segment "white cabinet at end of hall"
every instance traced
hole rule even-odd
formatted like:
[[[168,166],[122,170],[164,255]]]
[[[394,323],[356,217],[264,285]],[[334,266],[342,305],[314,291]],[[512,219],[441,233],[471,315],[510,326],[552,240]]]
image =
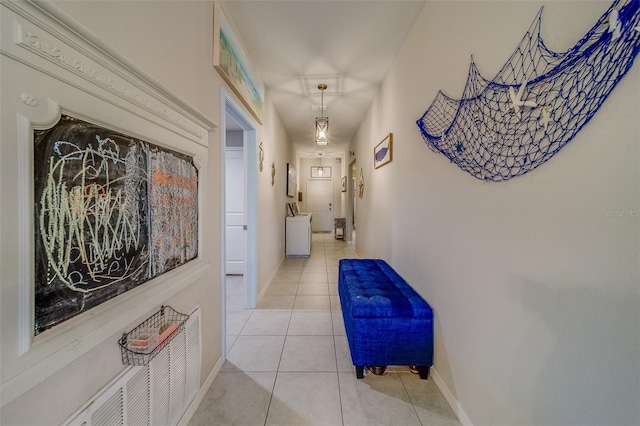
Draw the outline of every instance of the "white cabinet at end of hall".
[[[300,256],[310,256],[311,246],[311,227],[312,213],[299,213],[298,215],[286,217],[286,230],[285,253],[287,257]]]

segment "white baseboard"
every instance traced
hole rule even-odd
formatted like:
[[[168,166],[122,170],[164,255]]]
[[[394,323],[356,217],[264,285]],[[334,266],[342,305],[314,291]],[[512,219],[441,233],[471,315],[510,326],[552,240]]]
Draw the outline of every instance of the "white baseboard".
[[[205,396],[212,384],[217,375],[220,371],[225,359],[223,356],[220,356],[218,360],[205,380],[197,394],[184,414],[177,426],[187,426],[203,400]]]
[[[434,367],[432,366],[430,370],[430,376],[443,395],[463,426],[473,426],[473,424],[468,417],[460,404],[455,396],[447,386],[442,378]]]

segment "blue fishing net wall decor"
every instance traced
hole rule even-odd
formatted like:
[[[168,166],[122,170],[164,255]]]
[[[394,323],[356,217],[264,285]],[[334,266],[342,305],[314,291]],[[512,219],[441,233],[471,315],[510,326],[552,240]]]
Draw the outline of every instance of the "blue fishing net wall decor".
[[[483,181],[502,181],[527,173],[548,160],[570,141],[592,117],[616,85],[631,67],[640,49],[640,0],[620,0],[614,2],[593,27],[574,47],[563,53],[553,52],[545,46],[540,33],[542,9],[507,62],[492,80],[486,80],[478,71],[472,59],[465,88],[461,99],[453,99],[440,91],[426,112],[417,122],[424,140],[433,151],[442,153],[464,171]]]

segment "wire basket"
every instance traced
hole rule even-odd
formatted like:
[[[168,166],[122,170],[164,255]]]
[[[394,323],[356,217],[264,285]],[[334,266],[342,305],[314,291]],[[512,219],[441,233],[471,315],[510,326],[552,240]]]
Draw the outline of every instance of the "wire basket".
[[[122,361],[124,365],[141,366],[146,366],[184,327],[189,316],[176,311],[172,308],[168,306],[162,306],[159,311],[154,314],[128,333],[124,333],[118,342],[121,349]]]

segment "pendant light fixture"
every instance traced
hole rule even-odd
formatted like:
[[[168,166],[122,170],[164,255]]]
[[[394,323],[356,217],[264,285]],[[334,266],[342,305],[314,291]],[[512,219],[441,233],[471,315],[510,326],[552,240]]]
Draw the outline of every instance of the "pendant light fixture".
[[[327,88],[327,84],[319,84],[317,89],[321,90],[321,109],[323,116],[321,117],[316,117],[315,122],[315,141],[318,146],[323,146],[328,144],[328,131],[329,121],[328,117],[324,116],[324,111],[323,96],[324,92]]]

